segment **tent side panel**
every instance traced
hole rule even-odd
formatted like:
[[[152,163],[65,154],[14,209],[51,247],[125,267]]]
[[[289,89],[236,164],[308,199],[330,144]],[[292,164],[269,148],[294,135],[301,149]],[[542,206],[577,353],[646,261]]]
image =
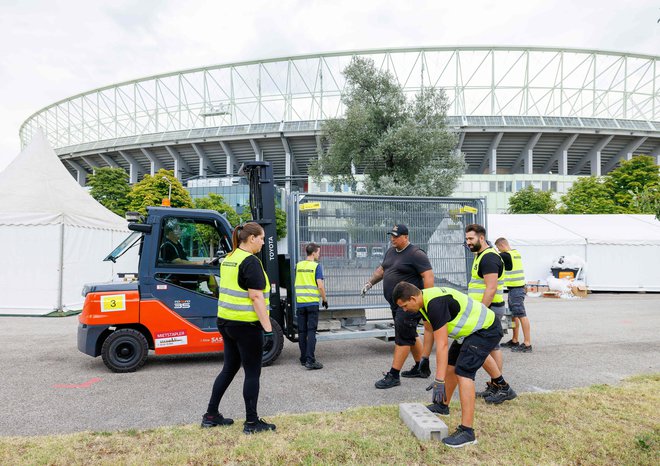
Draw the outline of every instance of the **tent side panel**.
[[[600,244],[588,244],[588,287],[595,291],[631,291],[660,292],[660,270],[657,264],[657,260],[660,256],[660,246],[648,246]]]

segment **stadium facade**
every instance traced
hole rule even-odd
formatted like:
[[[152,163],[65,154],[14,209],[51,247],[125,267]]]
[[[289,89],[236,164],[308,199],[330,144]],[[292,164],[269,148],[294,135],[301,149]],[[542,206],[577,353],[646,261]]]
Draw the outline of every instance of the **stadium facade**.
[[[427,47],[339,52],[250,61],[179,71],[106,86],[56,102],[30,116],[21,126],[20,136],[23,147],[40,127],[71,174],[83,185],[96,167],[124,167],[133,183],[161,168],[173,170],[178,178],[196,188],[215,184],[204,180],[235,174],[243,161],[258,159],[273,162],[277,183],[289,190],[329,191],[328,183],[310,184],[307,168],[321,146],[320,131],[324,120],[343,116],[341,97],[345,82],[342,71],[354,56],[370,57],[377,66],[392,73],[410,97],[424,85],[444,88],[449,102],[448,123],[459,135],[458,149],[464,153],[468,168],[455,194],[459,196],[487,196],[492,211],[503,211],[511,194],[528,185],[563,194],[579,175],[603,175],[625,160],[641,154],[652,155],[660,163],[660,57],[630,53],[560,48],[518,47]]]

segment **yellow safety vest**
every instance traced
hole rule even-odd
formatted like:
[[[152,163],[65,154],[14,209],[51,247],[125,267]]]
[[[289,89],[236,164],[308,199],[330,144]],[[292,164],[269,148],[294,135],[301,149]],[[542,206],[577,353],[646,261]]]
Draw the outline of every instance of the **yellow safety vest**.
[[[238,283],[239,267],[242,262],[253,254],[238,248],[223,260],[220,267],[220,281],[218,305],[218,317],[229,320],[247,322],[254,322],[259,320],[252,303],[247,290],[240,287]],[[267,311],[269,311],[269,297],[270,285],[268,277],[259,260],[266,282],[266,286],[263,291],[266,304]]]
[[[525,285],[525,280],[523,267],[521,254],[515,249],[511,249],[508,253],[510,254],[512,261],[512,271],[505,271],[504,283],[508,287],[520,287]]]
[[[299,303],[318,303],[320,295],[316,279],[316,272],[318,265],[318,263],[314,261],[302,260],[296,266],[295,286],[296,302]]]
[[[447,323],[447,327],[449,337],[457,340],[470,335],[482,329],[490,328],[495,319],[495,313],[480,302],[475,300],[461,292],[451,288],[437,287],[422,289],[424,307],[420,311],[425,319],[429,321],[427,313],[428,305],[431,300],[435,298],[449,295],[459,303],[460,307],[460,311],[452,320]]]
[[[486,285],[484,279],[479,277],[478,272],[481,260],[488,254],[495,254],[500,260],[502,260],[498,253],[491,247],[489,247],[476,257],[473,263],[471,274],[471,279],[468,285],[468,293],[471,298],[480,302],[481,302],[486,289]],[[503,292],[504,282],[503,278],[504,272],[504,266],[502,262],[502,273],[498,276],[497,289],[492,301],[492,303],[504,303]]]

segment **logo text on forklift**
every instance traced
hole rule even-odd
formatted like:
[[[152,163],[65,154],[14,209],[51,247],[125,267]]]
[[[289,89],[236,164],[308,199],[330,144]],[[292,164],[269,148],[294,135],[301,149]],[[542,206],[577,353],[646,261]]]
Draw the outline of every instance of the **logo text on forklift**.
[[[189,309],[190,307],[190,300],[175,300],[174,303],[174,309]]]
[[[156,333],[155,337],[155,347],[159,348],[175,346],[187,345],[187,335],[185,330],[176,330],[178,331],[173,331]]]

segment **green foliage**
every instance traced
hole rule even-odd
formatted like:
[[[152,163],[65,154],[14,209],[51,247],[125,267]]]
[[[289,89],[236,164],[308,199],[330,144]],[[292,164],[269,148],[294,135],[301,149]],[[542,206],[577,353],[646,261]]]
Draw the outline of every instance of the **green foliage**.
[[[282,209],[276,207],[276,233],[278,240],[286,237],[287,233],[287,217],[286,212]],[[248,207],[246,207],[243,212],[240,216],[240,221],[245,222],[252,221],[252,216],[250,211]]]
[[[94,174],[88,179],[88,185],[91,186],[90,194],[101,204],[113,212],[123,217],[128,207],[128,195],[131,190],[127,173],[121,168],[116,168],[104,167],[96,169]]]
[[[561,213],[570,214],[611,214],[622,213],[622,208],[616,205],[609,191],[601,179],[592,176],[588,177],[579,178],[560,199],[564,206],[561,210]]]
[[[549,191],[537,191],[531,186],[527,186],[510,197],[509,202],[509,207],[508,212],[512,214],[542,214],[555,213],[556,209],[556,202]]]
[[[612,196],[616,204],[624,209],[626,213],[657,213],[657,206],[660,202],[660,171],[652,156],[637,156],[627,161],[622,161],[619,167],[607,174],[604,178],[606,187]]]
[[[240,217],[232,207],[224,201],[224,197],[215,193],[209,193],[207,197],[194,199],[194,205],[196,209],[208,209],[217,211],[222,214],[225,214],[227,219],[232,226],[237,226],[240,222]]]
[[[465,165],[462,155],[455,153],[456,137],[445,127],[447,104],[446,96],[441,89],[423,88],[410,103],[391,74],[377,69],[372,60],[355,57],[344,70],[347,86],[342,100],[346,107],[345,119],[328,120],[324,123],[322,136],[325,142],[329,142],[328,149],[319,153],[319,159],[311,164],[310,171],[318,183],[323,175],[329,177],[336,188],[345,183],[355,186],[353,167],[366,175],[365,190],[368,194],[430,196],[445,196],[451,194],[459,177],[464,173]]]
[[[162,169],[153,175],[155,176],[146,175],[140,182],[135,184],[128,195],[129,203],[129,210],[137,211],[145,215],[147,206],[160,206],[164,198],[168,198],[169,188],[171,183],[171,207],[193,208],[193,203],[189,193],[173,175],[173,171]]]

